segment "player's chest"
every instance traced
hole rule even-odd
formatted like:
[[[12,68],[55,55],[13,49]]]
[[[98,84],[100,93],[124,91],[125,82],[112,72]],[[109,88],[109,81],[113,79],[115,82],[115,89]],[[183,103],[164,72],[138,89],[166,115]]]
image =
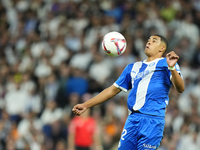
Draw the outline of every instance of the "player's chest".
[[[153,62],[149,64],[144,64],[144,63],[140,65],[137,65],[133,67],[130,74],[132,82],[139,80],[143,80],[144,78],[144,80],[148,78],[152,78],[155,74],[155,76],[159,75],[163,75],[161,74],[164,73],[164,67],[159,65],[155,65],[157,64],[154,62]]]

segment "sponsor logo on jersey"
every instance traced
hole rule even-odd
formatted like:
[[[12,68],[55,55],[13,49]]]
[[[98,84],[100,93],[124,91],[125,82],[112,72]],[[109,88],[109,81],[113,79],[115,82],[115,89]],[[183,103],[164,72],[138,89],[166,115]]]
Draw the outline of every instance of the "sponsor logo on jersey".
[[[150,149],[156,149],[156,146],[155,146],[148,144],[143,144],[143,147]]]
[[[149,72],[149,70],[145,70],[145,71],[138,73],[136,77],[135,76],[135,80],[141,78],[145,77]]]

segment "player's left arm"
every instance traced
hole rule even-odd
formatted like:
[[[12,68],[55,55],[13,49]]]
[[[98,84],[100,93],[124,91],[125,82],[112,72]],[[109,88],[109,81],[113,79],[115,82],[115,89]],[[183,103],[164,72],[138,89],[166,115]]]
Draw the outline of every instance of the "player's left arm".
[[[167,61],[168,66],[171,72],[172,77],[171,80],[174,86],[178,92],[182,93],[185,89],[185,87],[184,82],[182,78],[175,68],[175,64],[176,64],[179,58],[179,56],[173,51],[170,52],[166,55]]]

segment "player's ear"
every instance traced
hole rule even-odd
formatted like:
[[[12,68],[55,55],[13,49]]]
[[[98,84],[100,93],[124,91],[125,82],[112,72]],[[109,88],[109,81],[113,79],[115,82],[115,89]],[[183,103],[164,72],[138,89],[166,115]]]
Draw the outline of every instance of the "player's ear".
[[[159,51],[162,52],[164,52],[166,48],[164,45],[162,45]]]
[[[163,43],[161,43],[161,46],[159,52],[163,52],[164,53],[166,49],[166,45]]]

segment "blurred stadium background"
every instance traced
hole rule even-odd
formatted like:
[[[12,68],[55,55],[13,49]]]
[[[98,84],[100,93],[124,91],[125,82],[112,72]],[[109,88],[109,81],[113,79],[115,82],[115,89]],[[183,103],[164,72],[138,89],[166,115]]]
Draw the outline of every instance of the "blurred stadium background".
[[[76,104],[87,100],[98,93],[105,88],[113,84],[125,66],[129,63],[145,59],[144,48],[147,40],[151,34],[157,33],[167,37],[169,44],[169,51],[174,50],[180,57],[179,62],[184,79],[186,87],[185,91],[180,96],[173,87],[170,92],[170,102],[166,114],[166,122],[164,136],[159,150],[200,150],[200,37],[200,0],[97,0],[1,0],[0,3],[0,150],[74,150],[69,147],[70,124],[73,128],[72,120],[75,116],[71,112],[72,107]],[[96,121],[96,128],[100,143],[97,147],[93,146],[92,150],[102,149],[105,150],[116,150],[122,129],[127,115],[126,100],[128,93],[121,93],[111,100],[105,103],[92,108],[91,115]],[[115,58],[107,56],[102,50],[101,46],[102,36],[111,31],[117,31],[123,34],[126,38],[128,45],[126,51],[122,56]]]

